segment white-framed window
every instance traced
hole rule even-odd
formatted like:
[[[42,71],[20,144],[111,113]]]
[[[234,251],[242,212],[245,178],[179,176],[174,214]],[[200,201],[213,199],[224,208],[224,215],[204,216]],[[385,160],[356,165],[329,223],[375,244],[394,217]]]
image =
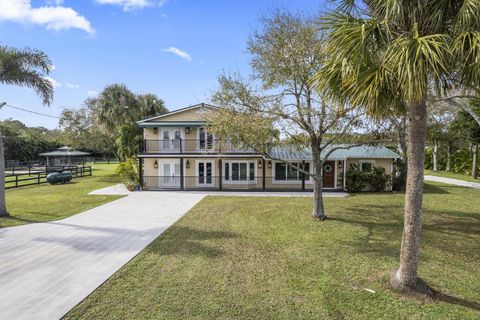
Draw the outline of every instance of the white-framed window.
[[[208,129],[205,127],[201,127],[197,129],[198,147],[200,149],[212,149],[214,145],[214,138],[212,133],[208,132]]]
[[[212,185],[214,184],[215,168],[214,161],[212,160],[197,160],[196,163],[196,173],[197,171],[196,184],[197,186]]]
[[[360,160],[359,163],[359,167],[361,171],[370,172],[372,171],[373,167],[373,160]]]
[[[225,161],[223,170],[224,170],[223,180],[227,183],[248,183],[256,180],[256,161],[236,160],[231,161]]]
[[[293,167],[286,164],[282,162],[275,162],[274,167],[274,181],[301,181],[304,174]],[[292,165],[302,169],[302,162],[291,162]],[[306,162],[305,165],[304,170],[310,172],[310,163]],[[305,181],[309,181],[311,176],[305,175]]]

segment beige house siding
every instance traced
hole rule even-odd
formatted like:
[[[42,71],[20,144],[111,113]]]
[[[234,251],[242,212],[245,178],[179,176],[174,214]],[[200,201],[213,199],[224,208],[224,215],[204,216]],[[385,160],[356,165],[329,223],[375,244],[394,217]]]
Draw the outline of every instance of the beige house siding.
[[[160,137],[157,131],[157,134],[154,133],[154,129],[152,128],[144,128],[143,132],[144,134],[144,139],[149,140],[157,140],[161,139],[158,137]]]
[[[159,175],[159,171],[158,167],[156,170],[154,167],[154,161],[157,159],[150,158],[146,158],[145,157],[143,166],[144,176],[157,176]]]
[[[154,118],[145,122],[168,121],[207,121],[215,111],[216,109],[205,106],[206,107],[200,107],[178,112],[179,113],[174,113],[169,115],[163,116],[158,119]]]
[[[347,171],[351,166],[352,165],[359,165],[360,161],[367,160],[372,161],[373,166],[376,167],[382,167],[385,169],[385,173],[389,175],[392,174],[392,159],[348,159],[347,162]]]

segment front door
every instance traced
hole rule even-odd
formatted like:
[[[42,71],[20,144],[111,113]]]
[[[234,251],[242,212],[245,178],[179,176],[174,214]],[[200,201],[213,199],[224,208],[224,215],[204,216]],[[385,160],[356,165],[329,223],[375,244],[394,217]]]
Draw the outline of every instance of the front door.
[[[326,188],[334,188],[335,186],[335,162],[333,161],[326,161],[323,166],[323,187]]]
[[[160,161],[159,180],[159,188],[180,188],[180,162],[178,161],[164,160],[166,161]]]
[[[214,168],[214,162],[212,161],[197,161],[197,185],[200,186],[213,186],[214,182],[213,178],[214,172],[213,174]]]

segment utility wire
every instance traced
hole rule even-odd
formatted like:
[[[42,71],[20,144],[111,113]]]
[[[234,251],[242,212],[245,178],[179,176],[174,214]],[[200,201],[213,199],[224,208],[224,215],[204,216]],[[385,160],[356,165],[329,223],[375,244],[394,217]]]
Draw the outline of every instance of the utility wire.
[[[7,104],[6,104],[3,106],[19,110],[30,113],[42,116],[58,119],[60,119],[60,117],[46,114],[41,113],[29,110],[23,108],[17,107]]]

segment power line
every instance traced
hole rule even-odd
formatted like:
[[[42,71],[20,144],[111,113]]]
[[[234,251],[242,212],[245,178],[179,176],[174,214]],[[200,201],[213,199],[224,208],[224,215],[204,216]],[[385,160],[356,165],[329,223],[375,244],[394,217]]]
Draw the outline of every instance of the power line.
[[[7,104],[5,104],[5,107],[7,107],[19,110],[33,114],[34,114],[47,117],[58,119],[60,119],[60,117],[55,116],[41,113],[29,110],[23,108],[17,107]]]

